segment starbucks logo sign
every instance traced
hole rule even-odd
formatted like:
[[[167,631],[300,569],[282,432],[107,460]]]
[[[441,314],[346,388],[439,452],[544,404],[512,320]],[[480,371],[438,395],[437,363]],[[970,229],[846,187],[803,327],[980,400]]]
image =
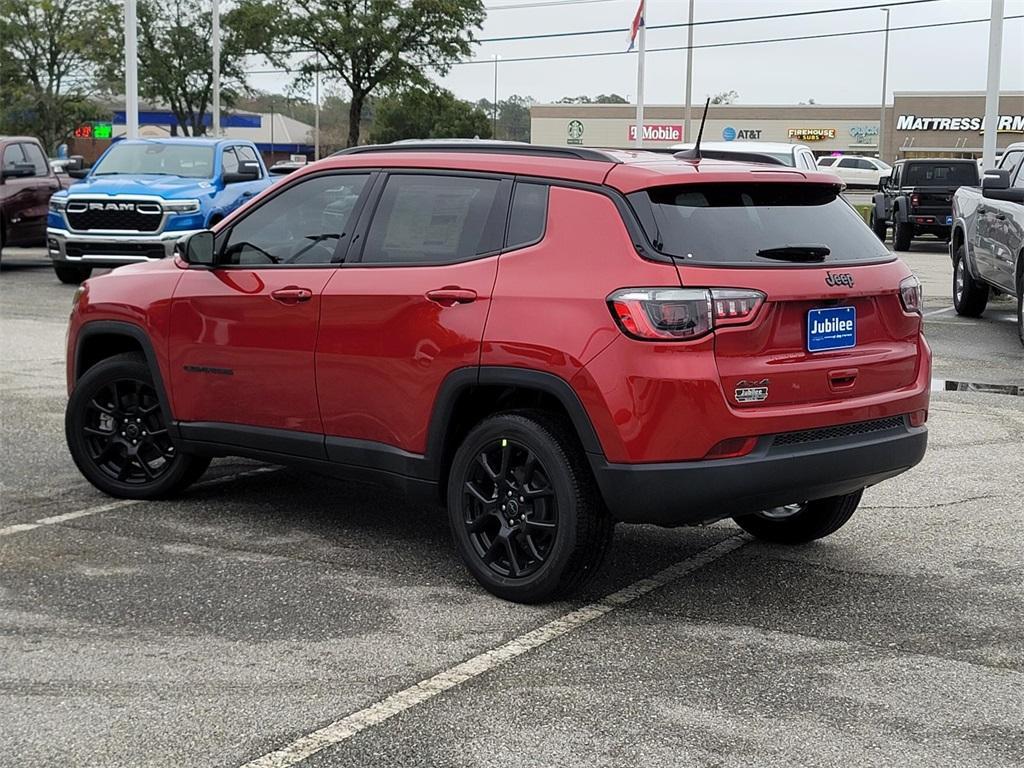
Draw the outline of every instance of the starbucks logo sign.
[[[568,122],[567,133],[568,136],[567,141],[568,144],[582,144],[582,139],[584,132],[584,126],[581,120],[575,119]]]

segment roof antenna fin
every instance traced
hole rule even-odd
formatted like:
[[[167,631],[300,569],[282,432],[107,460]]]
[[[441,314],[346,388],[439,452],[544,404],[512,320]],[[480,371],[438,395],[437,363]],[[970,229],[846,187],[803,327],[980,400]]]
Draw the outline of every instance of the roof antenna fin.
[[[699,161],[701,158],[700,145],[710,102],[710,96],[706,101],[703,114],[696,141],[694,147],[674,153],[674,157],[681,160]]]

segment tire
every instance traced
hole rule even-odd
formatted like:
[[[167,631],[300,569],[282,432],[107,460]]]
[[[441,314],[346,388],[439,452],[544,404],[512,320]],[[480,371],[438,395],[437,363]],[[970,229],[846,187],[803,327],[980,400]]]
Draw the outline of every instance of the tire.
[[[62,264],[54,264],[54,270],[61,283],[68,284],[80,284],[90,277],[92,271],[92,267],[81,267]]]
[[[70,397],[65,416],[65,431],[68,446],[75,464],[88,481],[106,494],[121,498],[144,499],[168,498],[199,479],[210,463],[209,458],[177,453],[167,433],[167,421],[159,402],[150,370],[143,356],[137,353],[126,353],[107,358],[88,369],[78,382]]]
[[[734,521],[744,530],[759,539],[778,544],[802,544],[828,536],[844,525],[853,515],[861,499],[863,489],[850,494],[781,507],[769,511],[734,517]]]
[[[471,573],[484,588],[500,598],[521,603],[535,603],[571,593],[596,572],[610,547],[614,524],[604,504],[576,436],[563,421],[544,412],[524,411],[496,415],[482,421],[469,432],[455,453],[450,470],[447,497],[449,521],[456,547]]]
[[[896,221],[894,224],[894,247],[896,251],[910,251],[912,239],[912,228],[909,224]]]
[[[989,296],[989,291],[988,287],[975,281],[970,274],[966,266],[966,249],[962,243],[957,249],[953,267],[952,297],[955,310],[958,315],[969,317],[979,317],[985,310]]]
[[[878,238],[883,242],[886,240],[888,228],[886,221],[877,219],[873,208],[870,215],[870,227]]]

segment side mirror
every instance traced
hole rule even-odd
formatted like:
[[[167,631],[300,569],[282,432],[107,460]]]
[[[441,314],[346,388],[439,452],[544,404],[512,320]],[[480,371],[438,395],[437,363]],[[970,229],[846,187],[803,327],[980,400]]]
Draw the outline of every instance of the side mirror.
[[[11,166],[2,169],[2,176],[5,178],[20,178],[35,176],[35,166],[31,163],[16,163]]]
[[[881,175],[879,179],[878,186],[878,191],[883,191],[888,186],[892,176],[885,175]]]
[[[1000,190],[1005,190],[1010,188],[1010,176],[1009,171],[994,169],[992,170],[987,170],[983,176],[981,184],[984,197],[986,192]]]
[[[65,167],[65,171],[67,175],[73,178],[83,178],[88,175],[88,169],[85,168],[84,157],[80,155],[74,155],[69,158],[70,162]]]
[[[215,237],[213,232],[209,230],[201,230],[177,242],[177,251],[180,258],[188,264],[203,267],[212,268],[216,266]]]
[[[237,171],[224,173],[222,178],[225,184],[257,180],[260,176],[260,166],[258,162],[252,161],[244,161],[240,163]]]

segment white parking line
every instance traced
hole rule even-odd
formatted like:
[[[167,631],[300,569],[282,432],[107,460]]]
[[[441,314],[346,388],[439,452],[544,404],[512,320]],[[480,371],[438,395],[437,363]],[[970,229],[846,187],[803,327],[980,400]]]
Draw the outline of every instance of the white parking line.
[[[446,691],[496,668],[513,659],[569,633],[734,551],[752,539],[742,534],[734,536],[588,605],[568,613],[542,626],[435,675],[297,739],[291,743],[244,764],[241,768],[288,768],[327,748],[338,744]]]
[[[954,310],[954,306],[950,306],[942,309],[930,311],[923,314],[923,317],[929,317],[935,315],[946,313]]]
[[[30,523],[16,524],[0,528],[0,536],[6,536],[31,530],[44,526],[57,524],[71,520],[142,503],[147,500],[133,499],[126,499],[110,503],[49,517],[38,519]],[[276,471],[281,468],[274,466],[268,466],[224,476],[198,483],[194,487],[207,487],[266,472]]]

